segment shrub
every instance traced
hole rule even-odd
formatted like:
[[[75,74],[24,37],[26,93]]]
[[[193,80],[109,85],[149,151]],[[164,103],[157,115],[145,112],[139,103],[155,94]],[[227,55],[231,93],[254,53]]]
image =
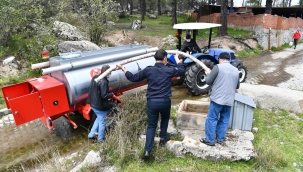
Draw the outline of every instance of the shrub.
[[[281,49],[274,46],[272,46],[271,49],[273,51],[280,51]]]
[[[141,93],[136,96],[124,96],[121,100],[125,100],[123,104],[123,108],[120,109],[118,114],[114,117],[115,123],[114,129],[109,131],[107,135],[106,141],[102,147],[101,154],[111,163],[126,163],[134,159],[138,159],[141,154],[143,146],[141,144],[138,140],[141,134],[143,134],[146,127],[147,119],[146,108],[146,101],[145,94]]]

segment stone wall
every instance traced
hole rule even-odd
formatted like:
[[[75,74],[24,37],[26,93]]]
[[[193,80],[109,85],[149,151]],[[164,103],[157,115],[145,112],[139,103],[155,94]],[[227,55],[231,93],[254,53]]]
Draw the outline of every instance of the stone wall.
[[[298,28],[302,33],[303,29],[303,20],[300,18],[292,18],[294,17],[286,18],[281,16],[266,14],[262,14],[254,15],[250,12],[251,13],[241,14],[239,15],[235,13],[228,14],[228,27],[247,30],[255,32],[255,37],[257,38],[258,42],[263,48],[268,49],[272,47],[280,47],[284,44],[292,41],[292,35]],[[220,13],[215,13],[208,15],[200,17],[199,21],[202,22],[216,23],[220,23]],[[197,17],[197,13],[193,13],[192,18],[194,21]]]

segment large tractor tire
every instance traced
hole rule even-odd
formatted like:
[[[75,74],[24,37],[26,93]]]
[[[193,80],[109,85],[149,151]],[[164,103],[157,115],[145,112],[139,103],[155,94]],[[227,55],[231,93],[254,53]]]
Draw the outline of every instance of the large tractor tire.
[[[56,135],[63,141],[65,142],[69,140],[68,139],[72,136],[72,126],[69,122],[65,117],[62,116],[57,119],[53,121],[54,125],[54,130],[53,130]]]
[[[237,67],[239,71],[239,82],[241,83],[245,82],[245,81],[247,77],[247,70],[246,66],[245,66],[242,64],[241,64],[238,66]]]
[[[196,96],[196,95],[200,95],[207,94],[210,88],[210,86],[206,84],[206,75],[204,69],[196,63],[188,67],[189,69],[186,71],[185,76],[185,83],[188,90],[190,94]],[[208,68],[212,69],[214,67],[214,63],[209,60],[203,59],[200,61],[205,64]]]

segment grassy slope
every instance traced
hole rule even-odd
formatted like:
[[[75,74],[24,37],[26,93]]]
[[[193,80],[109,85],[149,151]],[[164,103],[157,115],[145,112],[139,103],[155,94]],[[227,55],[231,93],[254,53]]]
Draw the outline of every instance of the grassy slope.
[[[155,149],[154,154],[154,159],[147,162],[139,161],[135,160],[127,164],[122,165],[120,171],[148,171],[152,172],[161,171],[233,171],[282,171],[280,172],[289,171],[295,171],[297,169],[303,170],[303,147],[300,145],[303,145],[303,122],[299,120],[295,120],[289,113],[284,111],[270,112],[260,109],[255,109],[254,117],[255,119],[253,126],[259,128],[258,133],[255,134],[255,140],[254,145],[259,156],[255,159],[247,162],[243,161],[235,162],[221,162],[217,163],[195,158],[189,155],[185,158],[178,158],[173,155],[172,154],[160,149]],[[296,162],[296,167],[292,166]]]

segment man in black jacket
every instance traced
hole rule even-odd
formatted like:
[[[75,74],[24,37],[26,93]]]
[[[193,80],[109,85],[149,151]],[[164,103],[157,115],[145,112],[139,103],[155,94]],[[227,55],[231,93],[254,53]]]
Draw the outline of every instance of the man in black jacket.
[[[169,121],[170,116],[171,104],[171,79],[175,76],[182,76],[185,72],[185,67],[183,64],[183,59],[179,60],[177,55],[174,57],[177,64],[176,66],[166,66],[167,60],[167,52],[164,50],[158,50],[155,54],[154,59],[155,57],[156,62],[154,66],[149,66],[139,72],[140,73],[133,74],[130,72],[123,66],[119,64],[116,65],[118,69],[122,69],[127,79],[133,82],[141,81],[146,79],[148,83],[147,94],[146,93],[147,100],[147,104],[148,124],[146,134],[146,140],[145,147],[144,158],[148,158],[153,147],[154,143],[154,139],[159,117],[159,114],[161,114],[160,133],[160,140],[159,145],[164,146],[167,141],[171,139],[169,137],[167,134],[167,129]]]
[[[201,50],[197,44],[195,40],[191,39],[191,35],[189,34],[187,34],[186,37],[186,39],[182,45],[181,49],[179,50],[183,52],[189,51],[192,54],[197,53],[201,53]]]
[[[101,73],[98,75],[96,75],[92,78],[90,86],[89,94],[88,95],[87,102],[91,107],[97,116],[97,119],[96,119],[92,128],[88,136],[90,140],[91,139],[94,139],[95,132],[98,131],[98,141],[99,143],[103,142],[105,138],[104,135],[106,124],[105,117],[106,119],[107,112],[111,107],[111,105],[109,99],[113,97],[114,94],[112,92],[108,92],[109,88],[108,84],[109,82],[107,78],[109,77],[111,73],[110,73],[104,78],[97,83],[94,80],[98,77],[108,69],[111,67],[108,65],[103,65],[101,69]]]

